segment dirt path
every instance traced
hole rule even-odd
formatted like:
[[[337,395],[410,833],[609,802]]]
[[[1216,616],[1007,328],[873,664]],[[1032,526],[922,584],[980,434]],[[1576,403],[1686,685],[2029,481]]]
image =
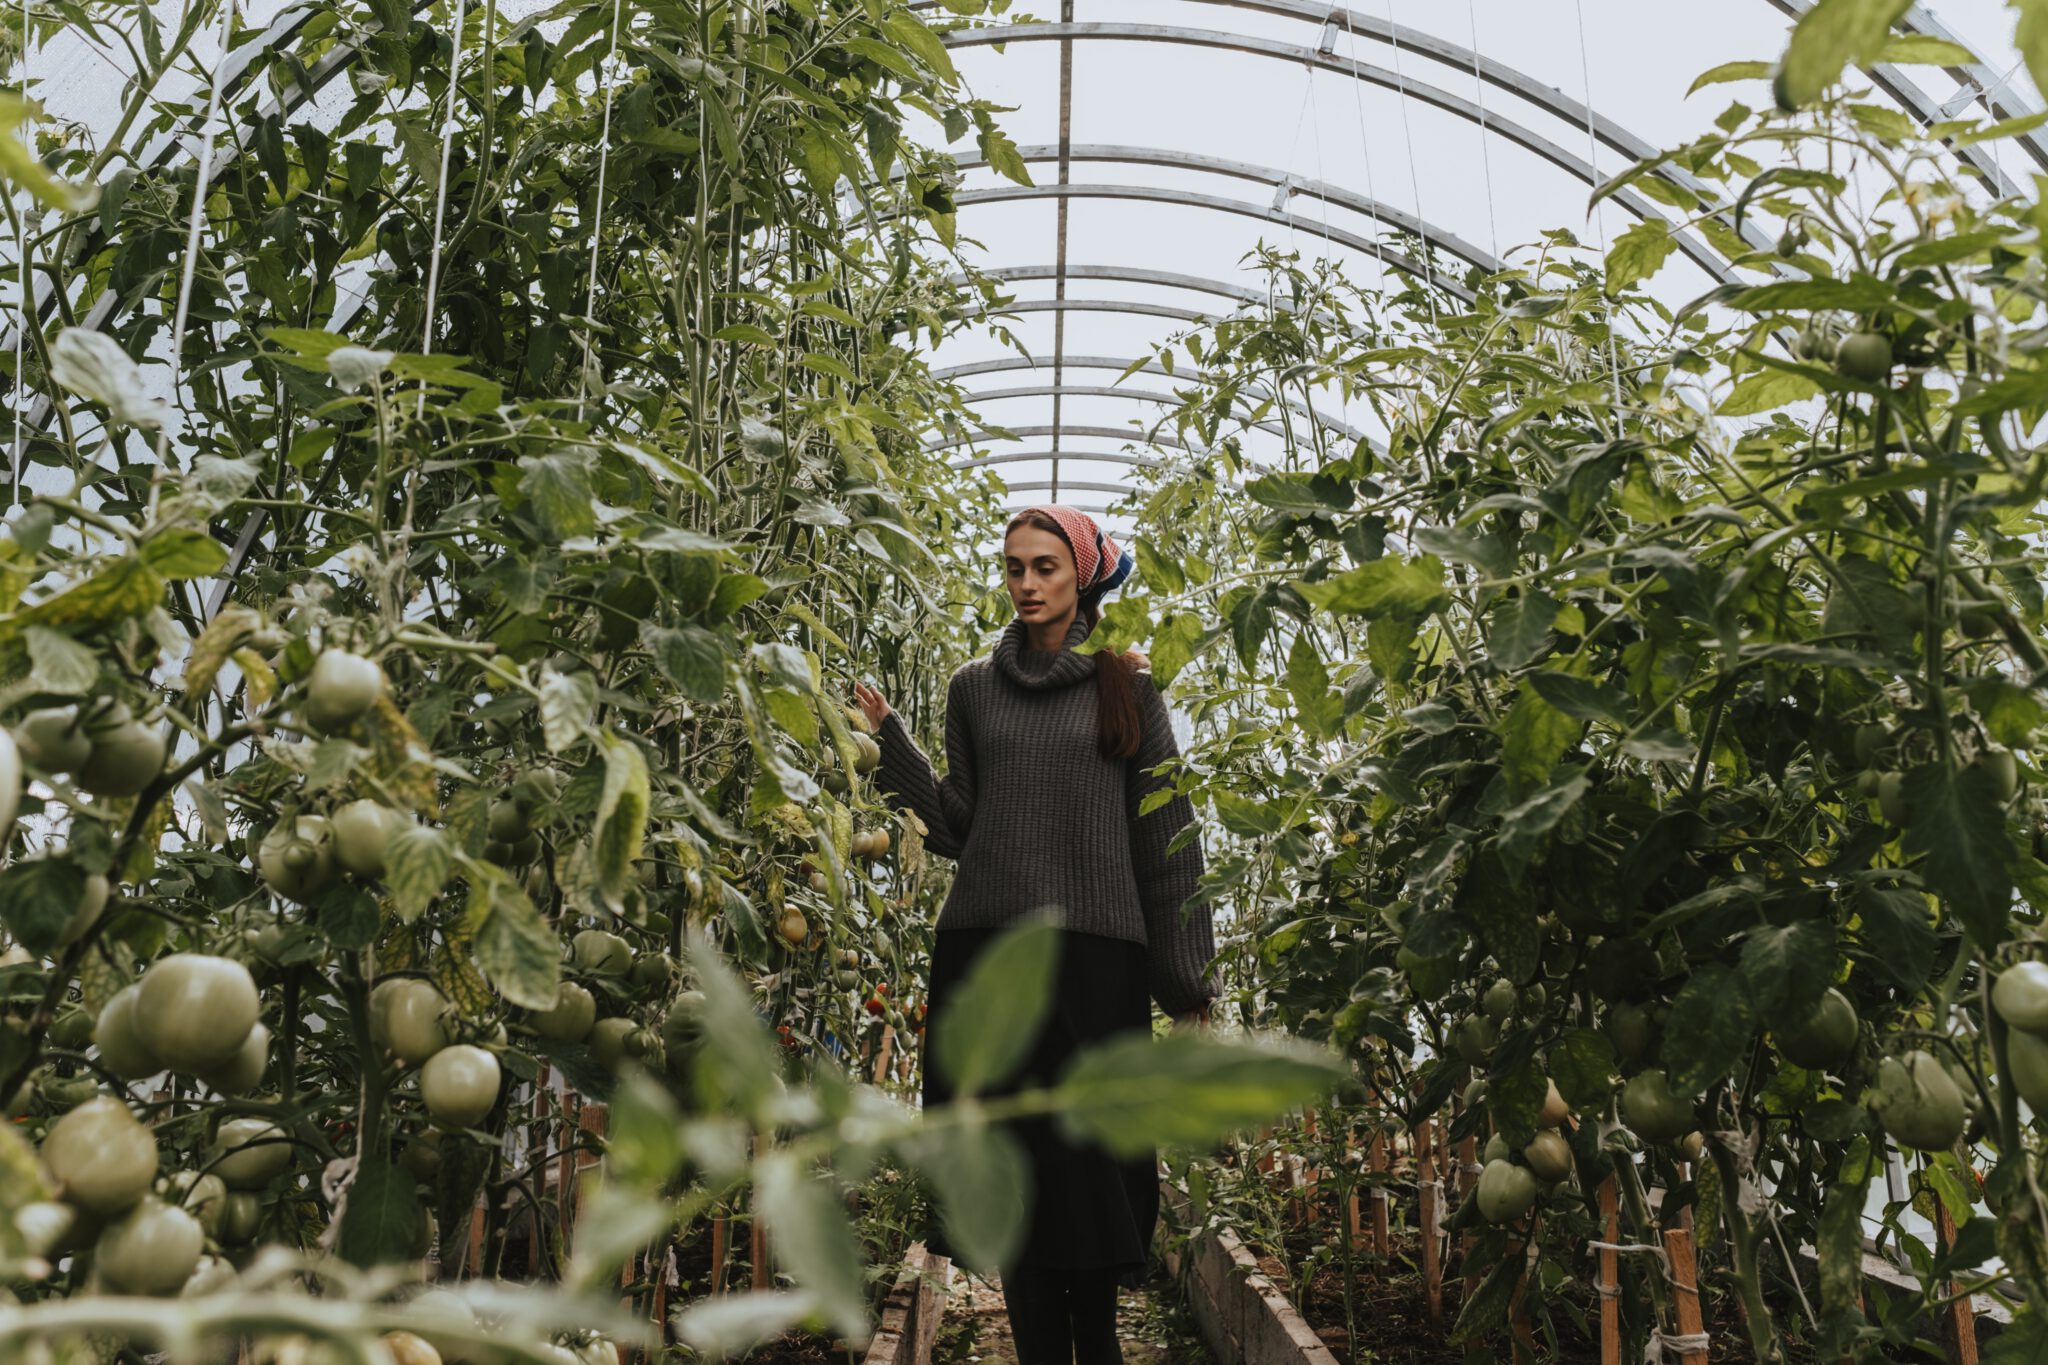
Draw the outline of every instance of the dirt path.
[[[933,1359],[937,1365],[1015,1365],[1016,1359],[999,1281],[974,1277],[955,1268],[950,1284],[950,1295]],[[1140,1290],[1122,1290],[1119,1297],[1118,1330],[1126,1365],[1211,1365],[1212,1358],[1194,1331],[1193,1324],[1175,1303],[1173,1283],[1162,1278],[1153,1280]]]

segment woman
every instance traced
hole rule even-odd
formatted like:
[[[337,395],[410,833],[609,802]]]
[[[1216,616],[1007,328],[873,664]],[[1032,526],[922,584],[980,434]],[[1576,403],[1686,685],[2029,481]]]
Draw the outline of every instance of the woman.
[[[960,865],[936,924],[925,1043],[946,1027],[945,1006],[979,950],[1025,911],[1058,906],[1061,947],[1053,1005],[1028,1060],[1004,1090],[1052,1083],[1075,1051],[1126,1030],[1151,1030],[1151,999],[1182,1027],[1206,1022],[1216,986],[1205,974],[1215,949],[1208,905],[1182,906],[1194,896],[1204,864],[1198,838],[1170,851],[1169,842],[1193,817],[1185,795],[1141,816],[1140,802],[1171,778],[1149,771],[1178,752],[1163,700],[1139,654],[1073,652],[1099,621],[1101,598],[1127,578],[1133,562],[1085,512],[1042,504],[1017,513],[1005,530],[1008,593],[1017,612],[989,656],[965,663],[949,679],[945,719],[946,775],[941,778],[878,691],[861,684],[855,694],[882,747],[877,782],[893,803],[910,806],[927,826],[926,847]],[[999,1272],[1021,1365],[1100,1365],[1123,1360],[1114,1330],[1117,1287],[1142,1284],[1158,1212],[1157,1157],[1118,1161],[1097,1144],[1069,1145],[1046,1117],[1014,1123],[1032,1178],[1029,1230],[1020,1253]],[[927,1062],[922,1096],[928,1109],[950,1102],[951,1085]]]

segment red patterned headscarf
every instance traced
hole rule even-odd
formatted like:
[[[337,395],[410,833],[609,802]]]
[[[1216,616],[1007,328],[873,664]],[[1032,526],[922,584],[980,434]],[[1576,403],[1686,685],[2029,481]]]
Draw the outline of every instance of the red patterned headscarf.
[[[1075,508],[1058,504],[1037,504],[1026,510],[1044,514],[1057,524],[1074,557],[1080,594],[1106,593],[1123,583],[1134,568],[1134,557],[1129,550],[1121,548],[1105,534],[1092,516]]]

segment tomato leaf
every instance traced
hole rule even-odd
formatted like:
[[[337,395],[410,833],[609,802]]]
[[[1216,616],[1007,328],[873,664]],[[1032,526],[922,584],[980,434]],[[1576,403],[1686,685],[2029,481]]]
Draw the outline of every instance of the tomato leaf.
[[[1615,1056],[1611,1041],[1597,1029],[1581,1028],[1566,1033],[1550,1047],[1547,1058],[1550,1075],[1561,1095],[1574,1110],[1591,1113],[1603,1106],[1612,1093],[1614,1084]]]
[[[1030,1169],[1023,1149],[1010,1128],[991,1124],[977,1115],[960,1124],[923,1132],[900,1144],[903,1154],[931,1183],[940,1206],[945,1234],[963,1265],[976,1270],[998,1269],[1021,1245],[1028,1230]]]
[[[408,825],[390,839],[385,852],[385,881],[398,917],[405,923],[411,923],[425,910],[446,883],[451,871],[451,853],[446,836],[440,830],[430,826]]]
[[[348,1191],[338,1234],[338,1250],[343,1259],[361,1268],[409,1259],[423,1213],[416,1198],[414,1177],[393,1163],[375,1156],[362,1159]]]
[[[545,1010],[554,1007],[560,988],[560,943],[525,893],[506,872],[487,864],[474,864],[472,870],[472,908],[478,898],[488,899],[488,909],[475,936],[474,959],[491,983],[510,1003],[530,1009]],[[479,877],[476,869],[490,868]]]
[[[1056,1089],[1058,1123],[1068,1139],[1097,1141],[1117,1156],[1135,1157],[1160,1146],[1205,1145],[1240,1127],[1266,1122],[1298,1105],[1316,1101],[1349,1080],[1349,1070],[1333,1053],[1280,1038],[1225,1042],[1187,1031],[1155,1040],[1149,1032],[1126,1034],[1084,1050],[1064,1071]]]
[[[40,857],[20,861],[0,872],[0,920],[28,953],[40,955],[54,947],[85,895],[87,875],[83,868],[66,858]]]
[[[1834,924],[1823,920],[1807,920],[1788,925],[1767,925],[1752,931],[1745,940],[1740,965],[1751,997],[1764,1018],[1775,1023],[1794,1024],[1820,1000],[1835,976],[1836,952]]]
[[[1840,77],[1843,68],[1848,62],[1867,63],[1881,58],[1892,23],[1905,13],[1912,0],[1818,0],[1797,23],[1779,68],[1779,105],[1788,112],[1812,102]]]
[[[1744,978],[1734,969],[1722,963],[1708,963],[1696,969],[1676,998],[1663,1037],[1662,1057],[1673,1092],[1693,1095],[1733,1073],[1744,1060],[1755,1031],[1755,1013]]]
[[[1021,921],[997,937],[977,957],[960,992],[950,1001],[944,1026],[933,1030],[936,1061],[960,1095],[973,1095],[1008,1078],[1033,1048],[1050,1004],[1060,951],[1060,936],[1055,920],[1040,918]]]
[[[623,914],[625,889],[634,876],[634,862],[641,854],[650,799],[650,782],[646,762],[638,747],[625,737],[607,732],[598,738],[604,761],[604,782],[592,835],[598,886],[608,909]]]
[[[1870,968],[1910,993],[1926,983],[1934,968],[1938,947],[1936,924],[1939,911],[1930,906],[1928,894],[1915,888],[1864,887],[1856,899],[1860,938],[1867,950]]]
[[[2003,940],[2014,885],[2009,867],[2013,851],[1991,776],[1975,764],[1953,770],[1939,761],[1910,770],[1903,779],[1903,796],[1912,818],[1903,835],[1906,853],[1923,856],[1922,875],[1984,951],[1993,951]]]

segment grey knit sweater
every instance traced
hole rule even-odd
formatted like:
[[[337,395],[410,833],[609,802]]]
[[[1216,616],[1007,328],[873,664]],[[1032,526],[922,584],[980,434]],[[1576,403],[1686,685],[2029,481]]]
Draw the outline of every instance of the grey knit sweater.
[[[1152,996],[1168,1015],[1179,1015],[1221,994],[1207,970],[1214,953],[1212,912],[1204,899],[1191,905],[1204,864],[1198,836],[1169,854],[1167,845],[1194,816],[1185,794],[1140,817],[1140,800],[1171,779],[1148,771],[1179,752],[1163,698],[1147,672],[1137,686],[1143,730],[1140,752],[1130,760],[1106,759],[1099,749],[1094,657],[1073,652],[1089,633],[1078,616],[1059,651],[1029,649],[1023,619],[1012,620],[989,655],[963,664],[949,679],[945,720],[946,775],[941,778],[893,710],[879,728],[878,785],[894,803],[913,809],[928,829],[926,848],[959,862],[958,872],[937,921],[936,929],[1001,927],[1031,908],[1055,906],[1064,927],[1148,945]]]

